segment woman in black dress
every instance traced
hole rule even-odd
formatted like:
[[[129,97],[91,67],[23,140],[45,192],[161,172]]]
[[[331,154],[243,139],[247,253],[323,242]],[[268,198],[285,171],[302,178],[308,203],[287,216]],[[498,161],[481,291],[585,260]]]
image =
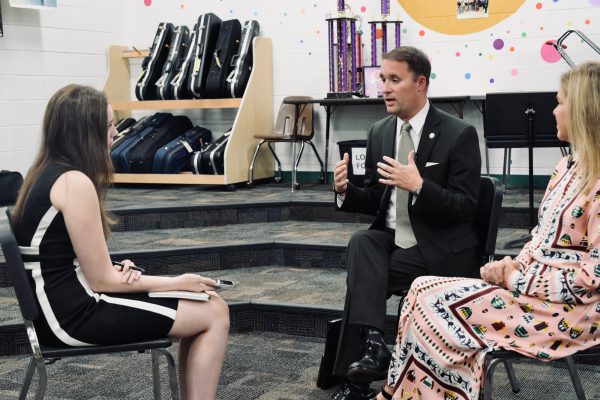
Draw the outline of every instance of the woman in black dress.
[[[194,274],[185,274],[173,277],[147,276],[134,269],[132,261],[124,260],[121,267],[112,264],[106,242],[112,220],[103,207],[104,194],[112,178],[112,166],[108,150],[116,133],[112,110],[104,95],[96,89],[78,85],[70,85],[61,89],[50,99],[44,116],[41,148],[24,182],[14,212],[15,233],[43,315],[34,324],[44,343],[75,346],[124,343],[170,336],[181,338],[179,349],[179,371],[181,399],[214,399],[223,362],[229,327],[228,305],[213,291],[217,285],[214,280]],[[149,298],[147,291],[183,290],[209,293],[211,298],[207,302],[167,298]]]

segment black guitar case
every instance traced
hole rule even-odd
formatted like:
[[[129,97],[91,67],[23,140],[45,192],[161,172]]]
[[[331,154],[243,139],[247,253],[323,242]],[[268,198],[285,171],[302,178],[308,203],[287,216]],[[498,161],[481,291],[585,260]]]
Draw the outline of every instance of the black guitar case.
[[[111,147],[111,153],[124,143],[124,139],[130,134],[132,133],[141,131],[144,127],[146,123],[150,118],[150,116],[144,116],[132,125],[122,130],[117,129],[118,133],[113,139]]]
[[[219,175],[224,174],[224,157],[225,151],[231,132],[229,131],[224,134],[208,146],[202,150],[194,153],[191,160],[192,171],[196,174],[200,174]]]
[[[197,29],[197,24],[195,24],[189,36],[184,57],[179,59],[179,63],[176,67],[177,72],[170,83],[172,87],[173,98],[177,100],[194,98],[189,90],[189,80],[191,73],[192,61],[192,57],[197,44],[197,37],[196,33]]]
[[[160,23],[157,30],[153,43],[150,49],[150,53],[142,62],[142,72],[135,88],[135,92],[137,99],[141,101],[146,100],[152,100],[156,99],[156,82],[162,73],[162,69],[169,52],[169,46],[173,34],[174,28],[173,24],[169,23]]]
[[[150,173],[152,172],[155,155],[158,149],[173,140],[192,127],[192,123],[187,116],[174,116],[165,123],[159,126],[159,128],[154,130],[140,139],[130,150],[129,155],[129,168],[132,173]]]
[[[250,76],[253,66],[253,39],[259,35],[260,27],[258,21],[254,20],[249,20],[244,23],[241,35],[241,42],[237,54],[232,57],[230,67],[233,68],[226,80],[226,92],[227,96],[232,98],[243,97],[244,92]]]
[[[238,52],[241,36],[241,25],[238,19],[233,19],[222,22],[219,36],[217,40],[217,44],[213,53],[209,72],[206,83],[206,90],[209,98],[221,98],[228,97],[226,93],[226,79],[232,70],[231,61],[232,57]]]
[[[128,128],[132,126],[136,123],[136,119],[129,117],[128,117],[120,119],[117,123],[113,124],[115,125],[115,129],[119,132],[121,132]]]
[[[216,45],[220,30],[221,23],[221,19],[213,13],[207,13],[200,16],[196,25],[196,32],[197,40],[192,57],[189,82],[189,90],[195,98],[207,98],[206,89],[206,80],[210,68],[212,56]]]
[[[190,166],[190,160],[195,151],[199,151],[209,145],[212,141],[212,135],[211,131],[203,127],[195,126],[174,140],[159,149],[156,153],[153,166],[153,173],[167,173],[171,174],[179,172],[185,168]]]
[[[142,138],[160,127],[161,125],[166,123],[173,117],[171,113],[162,113],[158,112],[142,121],[141,120],[133,127],[131,132],[118,141],[113,143],[110,154],[112,159],[115,172],[126,173],[130,173],[130,151]]]
[[[175,28],[169,47],[169,53],[162,70],[162,74],[156,83],[157,93],[157,98],[164,100],[169,100],[174,99],[173,87],[169,84],[177,73],[177,68],[181,63],[185,56],[189,40],[189,29],[185,26],[182,25]]]

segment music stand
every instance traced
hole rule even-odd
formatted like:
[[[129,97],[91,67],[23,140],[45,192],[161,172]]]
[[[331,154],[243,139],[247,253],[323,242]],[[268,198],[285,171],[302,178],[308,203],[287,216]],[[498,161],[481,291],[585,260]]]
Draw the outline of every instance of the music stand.
[[[568,147],[568,143],[561,141],[557,138],[556,122],[552,113],[557,104],[556,92],[525,92],[523,93],[486,93],[484,112],[484,136],[487,148],[528,148],[529,229],[533,229],[537,222],[534,209],[533,190],[533,147]],[[530,234],[522,238],[508,242],[504,248],[509,248],[526,243],[531,238]]]

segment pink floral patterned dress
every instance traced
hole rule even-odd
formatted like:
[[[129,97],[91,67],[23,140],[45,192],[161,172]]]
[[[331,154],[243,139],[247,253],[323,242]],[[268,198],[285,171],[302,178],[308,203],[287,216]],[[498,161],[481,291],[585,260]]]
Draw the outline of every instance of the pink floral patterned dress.
[[[533,237],[516,258],[521,264],[521,269],[509,277],[508,290],[477,279],[434,277],[428,276],[415,280],[402,307],[397,341],[388,377],[388,384],[395,388],[394,400],[422,399],[431,400],[479,399],[483,381],[483,363],[486,351],[503,348],[543,360],[560,358],[600,344],[600,178],[587,195],[578,189],[580,178],[577,173],[577,162],[569,169],[566,157],[558,165],[551,178],[539,210],[539,222],[532,232]]]

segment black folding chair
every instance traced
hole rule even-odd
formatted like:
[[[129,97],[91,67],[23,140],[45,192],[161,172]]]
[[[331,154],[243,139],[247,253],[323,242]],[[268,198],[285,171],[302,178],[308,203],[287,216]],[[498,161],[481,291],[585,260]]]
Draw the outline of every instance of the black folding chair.
[[[480,189],[475,221],[479,237],[479,244],[481,257],[480,262],[481,266],[485,263],[493,261],[494,257],[503,197],[503,188],[498,179],[490,176],[481,176],[480,181]],[[397,294],[400,298],[398,313],[399,316],[403,298],[408,294],[408,288],[401,291]],[[479,277],[479,269],[480,265],[478,265],[476,270],[472,271],[472,277]]]
[[[159,355],[164,355],[168,364],[168,368],[171,397],[175,400],[179,399],[177,377],[174,359],[168,349],[172,344],[172,340],[168,338],[116,345],[71,347],[53,347],[44,345],[39,339],[33,323],[41,314],[28,279],[18,246],[10,224],[10,216],[7,208],[1,208],[0,213],[0,242],[20,308],[27,334],[33,354],[28,367],[19,399],[24,400],[27,395],[35,370],[38,369],[39,379],[38,389],[35,395],[36,400],[43,399],[46,390],[47,378],[46,365],[52,364],[61,358],[136,351],[141,353],[150,350],[152,362],[153,384],[154,399],[161,399],[160,388]]]
[[[521,354],[507,350],[496,350],[486,354],[485,361],[486,368],[485,368],[483,400],[491,400],[493,391],[493,373],[496,366],[501,362],[507,367],[508,376],[512,390],[515,394],[520,392],[520,386],[512,367],[512,362],[520,362],[530,360],[537,360]],[[574,357],[595,357],[597,360],[600,356],[600,345],[581,351],[573,355],[564,358],[568,371],[575,390],[576,396],[578,400],[586,400],[586,396],[578,374]],[[556,362],[560,360],[554,360],[550,362]]]

